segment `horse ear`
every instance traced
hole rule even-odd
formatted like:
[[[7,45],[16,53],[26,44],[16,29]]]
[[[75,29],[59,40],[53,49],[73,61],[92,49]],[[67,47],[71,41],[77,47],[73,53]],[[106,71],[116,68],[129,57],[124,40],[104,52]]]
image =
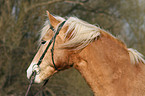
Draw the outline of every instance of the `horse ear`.
[[[47,11],[46,11],[51,25],[55,28],[55,26],[56,26],[61,22],[57,20],[55,20],[57,19],[53,16]]]

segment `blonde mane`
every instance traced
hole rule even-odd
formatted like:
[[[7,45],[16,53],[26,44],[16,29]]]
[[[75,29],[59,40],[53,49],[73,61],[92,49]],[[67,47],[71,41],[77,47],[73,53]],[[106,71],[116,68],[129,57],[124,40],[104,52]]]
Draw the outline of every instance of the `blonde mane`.
[[[97,39],[98,36],[100,36],[100,32],[99,28],[86,22],[74,17],[70,17],[66,22],[65,26],[69,27],[68,28],[65,34],[65,39],[67,39],[65,43],[61,45],[66,48],[70,48],[81,49],[88,45],[89,43],[96,39]]]
[[[130,58],[132,64],[139,64],[137,63],[142,62],[144,65],[145,63],[144,56],[136,50],[131,48],[128,48],[128,50]]]
[[[92,42],[98,38],[99,35],[100,37],[101,32],[99,31],[103,29],[100,29],[100,28],[90,24],[86,22],[75,17],[72,17],[68,18],[64,26],[68,27],[67,30],[64,35],[65,38],[64,38],[66,42],[63,44],[61,44],[62,49],[63,48],[74,49],[81,49],[85,48],[88,44]],[[131,63],[133,64],[141,62],[144,64],[145,64],[145,60],[143,59],[143,55],[136,50],[132,49],[133,48],[128,48],[128,52],[130,57]],[[41,31],[40,40],[38,41],[42,40],[42,39],[48,31],[50,27],[49,19],[48,21],[47,19],[42,30]],[[61,17],[57,16],[55,16],[56,19],[60,21],[60,23],[64,21],[65,19]],[[116,38],[109,33],[112,38],[113,36],[115,40]]]

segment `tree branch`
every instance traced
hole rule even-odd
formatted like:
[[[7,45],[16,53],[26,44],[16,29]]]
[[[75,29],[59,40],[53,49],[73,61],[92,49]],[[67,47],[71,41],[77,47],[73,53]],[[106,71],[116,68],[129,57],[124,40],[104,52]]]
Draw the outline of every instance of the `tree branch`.
[[[66,3],[77,4],[84,6],[83,5],[85,4],[78,1],[65,1]]]
[[[31,6],[30,7],[25,9],[24,12],[26,13],[31,10],[37,7],[43,6],[46,5],[55,3],[59,2],[63,2],[63,1],[67,3],[76,4],[80,4],[78,5],[84,6],[84,3],[78,2],[80,1],[76,1],[62,0],[55,0],[51,1],[45,2],[35,4]]]
[[[51,4],[64,1],[66,0],[54,0],[52,1],[44,2],[35,4],[26,9],[25,8],[25,13],[26,13],[31,10],[37,7],[45,5]]]

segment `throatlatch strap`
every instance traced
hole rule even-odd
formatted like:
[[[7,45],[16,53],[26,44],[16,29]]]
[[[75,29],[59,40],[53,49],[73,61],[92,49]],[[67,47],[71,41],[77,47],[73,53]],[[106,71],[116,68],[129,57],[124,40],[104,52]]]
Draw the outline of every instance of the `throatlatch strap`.
[[[57,68],[54,61],[54,57],[52,56],[54,56],[53,51],[54,53],[54,48],[56,37],[59,33],[59,32],[66,21],[63,21],[59,26],[54,36],[53,43],[53,45],[51,49],[52,59],[52,60],[55,70],[57,70]]]

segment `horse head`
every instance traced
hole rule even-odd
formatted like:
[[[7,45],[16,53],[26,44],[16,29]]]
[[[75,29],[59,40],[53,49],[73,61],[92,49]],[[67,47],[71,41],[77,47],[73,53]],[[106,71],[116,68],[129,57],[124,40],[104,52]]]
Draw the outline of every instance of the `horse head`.
[[[54,42],[54,35],[56,35],[56,30],[57,32],[59,25],[66,19],[59,17],[57,17],[57,18],[53,16],[47,11],[47,13],[49,20],[48,19],[45,23],[45,27],[42,30],[39,42],[40,42],[40,47],[33,60],[32,61],[32,62],[27,70],[27,77],[30,78],[33,72],[36,71],[36,76],[34,82],[39,83],[43,81],[54,74],[55,73],[61,70],[67,69],[73,66],[73,63],[71,58],[72,56],[72,51],[68,51],[68,49],[62,48],[61,45],[65,43],[66,39],[64,36],[65,33],[68,27],[64,25],[59,29],[59,33],[56,37]],[[40,64],[38,66],[38,63],[40,59],[44,53],[45,49],[46,50],[46,54],[44,55],[42,60]],[[47,51],[46,49],[51,41],[52,38],[52,44],[50,44],[50,46]],[[55,48],[52,49],[52,47],[53,47]],[[52,52],[53,49],[53,53]],[[53,61],[52,59],[53,57]]]

